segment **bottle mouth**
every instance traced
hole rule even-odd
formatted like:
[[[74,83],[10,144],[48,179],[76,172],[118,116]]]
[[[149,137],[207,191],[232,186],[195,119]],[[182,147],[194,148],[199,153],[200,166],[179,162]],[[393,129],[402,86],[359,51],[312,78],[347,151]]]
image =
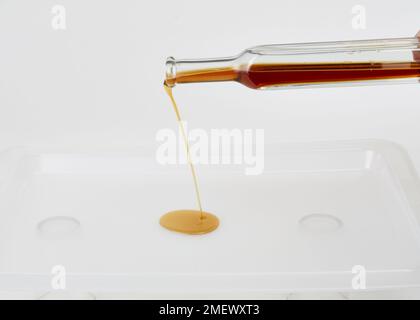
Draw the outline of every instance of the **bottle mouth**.
[[[187,59],[177,60],[171,56],[166,59],[165,68],[165,79],[164,84],[168,87],[172,88],[177,84],[206,82],[227,81],[236,80],[237,75],[226,75],[226,69],[232,69],[232,64],[236,57],[231,57],[207,59]]]
[[[176,83],[176,70],[177,72],[176,64],[176,60],[172,57],[168,57],[166,61],[165,67],[165,84],[170,87],[174,87]]]

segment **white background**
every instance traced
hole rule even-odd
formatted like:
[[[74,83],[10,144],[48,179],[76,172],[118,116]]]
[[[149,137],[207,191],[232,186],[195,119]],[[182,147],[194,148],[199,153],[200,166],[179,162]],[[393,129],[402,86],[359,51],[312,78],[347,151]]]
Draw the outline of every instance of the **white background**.
[[[162,87],[166,57],[187,58],[217,57],[236,54],[248,47],[263,44],[414,36],[420,28],[420,2],[416,0],[380,1],[332,0],[311,0],[208,1],[178,0],[174,1],[84,0],[0,0],[0,151],[12,146],[24,145],[113,146],[129,146],[155,143],[156,132],[163,128],[177,128],[174,114]],[[179,86],[174,90],[189,128],[218,128],[265,129],[266,142],[305,141],[371,138],[392,140],[404,146],[420,170],[419,120],[420,116],[420,85],[410,85],[277,91],[253,91],[236,83],[221,83]],[[352,29],[352,8],[356,5],[365,5],[367,12],[366,30]],[[51,10],[56,5],[65,5],[67,30],[54,30],[51,25],[53,17]],[[17,245],[27,248],[26,243],[17,241]]]
[[[162,87],[165,58],[170,55],[179,58],[195,58],[233,55],[248,47],[261,44],[413,36],[420,28],[420,2],[412,0],[387,1],[323,0],[317,1],[285,0],[235,1],[106,1],[67,0],[47,1],[0,0],[0,149],[17,145],[135,145],[155,142],[155,133],[162,128],[176,128],[175,118]],[[279,91],[264,92],[252,90],[235,83],[179,86],[175,92],[190,128],[264,128],[266,141],[296,141],[365,138],[389,139],[405,146],[420,168],[419,118],[420,114],[420,86],[412,85]],[[352,28],[352,7],[359,4],[367,7],[367,29],[357,31]],[[51,26],[52,6],[65,5],[67,30],[54,30]]]

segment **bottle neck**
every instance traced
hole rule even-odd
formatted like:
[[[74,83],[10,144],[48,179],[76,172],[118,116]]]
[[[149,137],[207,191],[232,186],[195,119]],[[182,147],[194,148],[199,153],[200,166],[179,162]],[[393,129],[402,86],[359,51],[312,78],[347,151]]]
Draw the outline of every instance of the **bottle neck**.
[[[237,72],[234,67],[234,62],[237,57],[232,57],[213,59],[177,60],[172,57],[169,57],[166,62],[166,77],[165,82],[168,86],[172,87],[180,83],[218,82],[219,81],[233,81],[237,80],[238,76]]]

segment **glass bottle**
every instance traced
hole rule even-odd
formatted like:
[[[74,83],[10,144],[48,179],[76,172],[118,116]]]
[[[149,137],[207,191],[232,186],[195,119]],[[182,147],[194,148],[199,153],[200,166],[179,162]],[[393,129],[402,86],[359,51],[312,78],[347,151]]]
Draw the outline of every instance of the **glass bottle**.
[[[166,63],[166,84],[171,87],[177,84],[228,81],[235,81],[253,89],[275,89],[295,87],[319,87],[364,85],[394,83],[418,83],[420,79],[420,42],[419,37],[405,38],[328,42],[272,45],[266,45],[249,48],[236,56],[212,59],[197,59],[179,60],[169,57]]]

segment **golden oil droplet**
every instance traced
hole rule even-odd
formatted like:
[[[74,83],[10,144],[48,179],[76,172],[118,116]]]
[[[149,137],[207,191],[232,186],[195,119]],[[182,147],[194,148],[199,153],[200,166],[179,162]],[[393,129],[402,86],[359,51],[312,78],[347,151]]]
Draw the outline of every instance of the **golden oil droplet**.
[[[194,235],[205,234],[214,231],[219,225],[219,219],[214,215],[210,213],[197,210],[175,210],[167,213],[161,217],[160,221],[160,225],[172,231],[174,231]]]

